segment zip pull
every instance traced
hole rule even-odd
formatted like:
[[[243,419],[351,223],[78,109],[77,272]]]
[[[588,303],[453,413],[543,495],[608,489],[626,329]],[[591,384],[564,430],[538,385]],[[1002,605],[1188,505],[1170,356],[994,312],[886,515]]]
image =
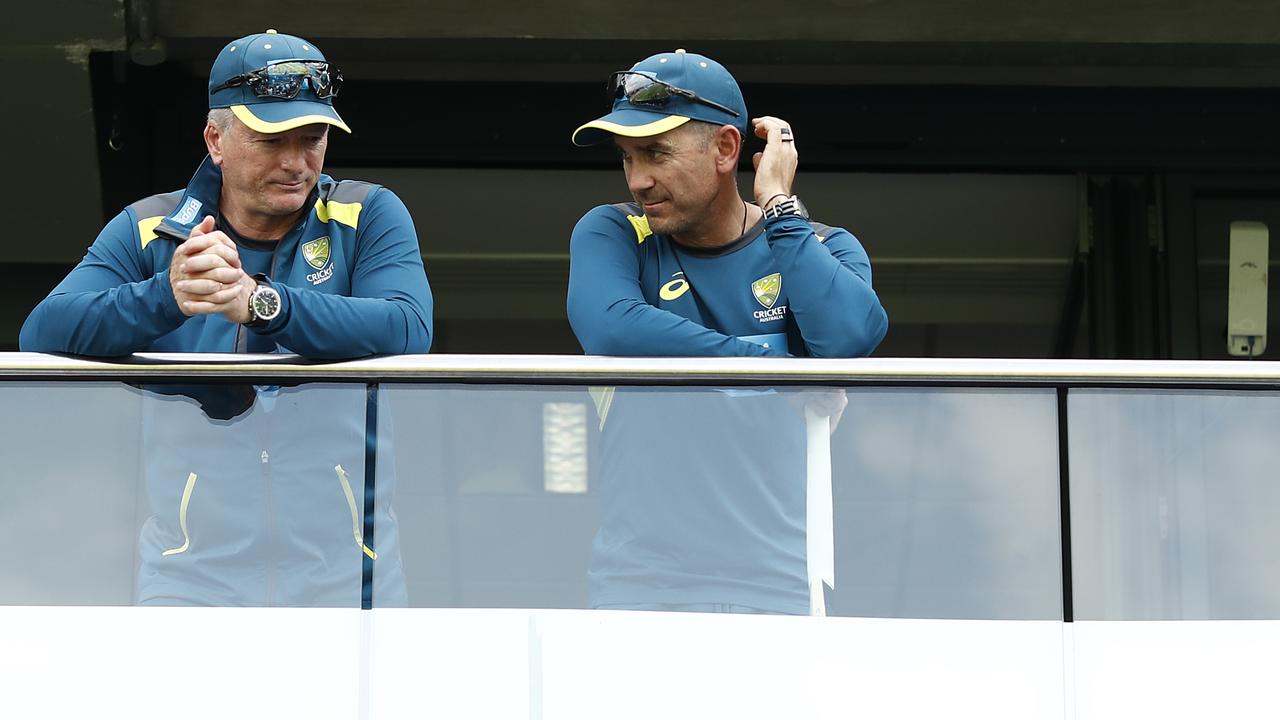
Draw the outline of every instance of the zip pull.
[[[360,519],[353,492],[346,472],[340,464],[334,468],[350,509],[353,525],[353,535],[356,545],[371,559],[376,561],[378,557],[375,551],[364,543]]]
[[[269,464],[269,453],[264,449],[261,453],[261,464]]]
[[[188,529],[188,509],[193,491],[197,481],[197,474],[192,471],[187,478],[180,504],[179,521],[180,527],[185,542],[179,547],[165,550],[160,555],[167,556],[185,553],[190,548],[190,537]]]

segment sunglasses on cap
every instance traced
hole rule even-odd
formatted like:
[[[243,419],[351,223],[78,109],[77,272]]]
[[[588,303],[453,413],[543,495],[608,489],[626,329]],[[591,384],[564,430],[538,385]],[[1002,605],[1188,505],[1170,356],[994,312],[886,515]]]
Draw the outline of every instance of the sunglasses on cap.
[[[337,96],[343,81],[342,72],[323,61],[303,61],[287,60],[272,63],[260,68],[232,77],[212,90],[214,92],[247,84],[258,98],[285,99],[295,99],[301,91],[304,82],[308,84],[316,97],[323,100]]]
[[[640,72],[632,71],[619,71],[612,74],[608,82],[607,93],[611,100],[625,97],[630,104],[642,107],[663,107],[674,98],[679,97],[711,107],[736,117],[741,114],[737,111],[700,96],[692,91],[673,85]]]

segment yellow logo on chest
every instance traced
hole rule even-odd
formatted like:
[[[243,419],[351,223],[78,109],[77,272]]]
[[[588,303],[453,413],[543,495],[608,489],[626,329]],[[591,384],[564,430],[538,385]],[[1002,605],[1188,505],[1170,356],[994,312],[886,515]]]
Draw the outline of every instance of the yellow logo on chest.
[[[329,264],[331,257],[331,242],[329,236],[323,236],[304,244],[301,248],[303,257],[307,263],[318,271],[307,275],[306,279],[315,286],[325,283],[333,277],[334,266]]]
[[[757,280],[752,283],[751,288],[754,297],[765,309],[772,309],[780,295],[782,278],[780,273],[773,273]]]
[[[678,272],[673,275],[674,279],[661,286],[659,293],[660,299],[668,301],[674,301],[683,295],[690,289],[690,285],[684,277],[684,272]]]
[[[317,270],[323,269],[330,259],[331,250],[330,245],[330,238],[327,236],[323,236],[302,245],[302,254],[307,263]]]

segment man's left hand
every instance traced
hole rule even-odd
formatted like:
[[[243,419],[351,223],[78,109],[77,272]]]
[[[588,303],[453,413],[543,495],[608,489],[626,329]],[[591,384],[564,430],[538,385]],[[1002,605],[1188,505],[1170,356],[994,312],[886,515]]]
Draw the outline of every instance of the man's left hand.
[[[766,209],[769,203],[781,196],[791,196],[798,163],[798,156],[791,127],[787,122],[771,116],[752,119],[755,134],[766,141],[765,151],[754,153],[753,164],[755,169],[754,192],[756,203],[762,209]]]

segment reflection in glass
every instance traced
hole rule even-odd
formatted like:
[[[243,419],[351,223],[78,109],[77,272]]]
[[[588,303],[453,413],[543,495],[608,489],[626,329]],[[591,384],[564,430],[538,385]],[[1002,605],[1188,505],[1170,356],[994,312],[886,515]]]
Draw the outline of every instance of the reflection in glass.
[[[675,604],[732,606],[804,614],[809,606],[805,559],[806,435],[800,408],[831,391],[808,389],[624,387],[614,388],[383,385],[381,395],[395,421],[394,457],[380,458],[378,467],[395,466],[400,479],[395,509],[401,525],[412,606],[551,607]],[[1061,618],[1056,399],[1054,391],[848,390],[849,406],[831,439],[835,509],[836,590],[829,595],[828,613],[894,617]],[[588,473],[583,493],[549,480],[573,478],[584,454]]]
[[[362,567],[367,561],[386,569],[373,591],[386,604],[404,603],[396,528],[389,515],[390,481],[378,488],[377,536],[365,537],[366,411],[369,396],[364,385],[308,385],[289,387],[206,384],[146,386],[143,402],[142,453],[148,512],[139,539],[138,603],[162,605],[361,606]]]
[[[365,385],[308,384],[295,387],[260,387],[230,384],[149,385],[142,389],[119,383],[0,384],[0,453],[5,467],[0,476],[0,541],[13,550],[0,559],[0,604],[361,606],[362,592],[373,591],[383,606],[406,603],[397,528],[390,513],[395,473],[378,471],[375,536],[365,531],[366,419],[371,395]],[[364,585],[364,564],[379,568],[371,588]]]
[[[594,411],[586,388],[479,385],[382,385],[379,404],[389,415],[392,437],[381,431],[378,464],[379,498],[384,469],[397,472],[398,486],[393,512],[401,530],[410,606],[418,607],[527,607],[580,608],[586,606],[586,578],[591,539],[597,523],[596,484],[590,473],[597,460]],[[374,606],[383,605],[375,594]]]
[[[590,605],[613,609],[645,609],[654,605],[734,605],[777,613],[804,614],[810,610],[805,555],[805,435],[801,396],[767,389],[622,387],[597,391],[596,398],[602,424],[600,473],[600,528],[594,540],[590,575]]]
[[[587,414],[585,404],[570,402],[548,402],[543,405],[544,471],[544,485],[548,492],[585,493],[588,488],[587,445]]]
[[[1275,429],[1280,426],[1280,398],[1276,393],[1256,392],[1125,390],[1072,390],[1069,396],[1074,598],[1077,619],[1280,619],[1280,530],[1274,520],[1280,513],[1280,484],[1274,481],[1274,468],[1280,465],[1280,445],[1275,442]]]

